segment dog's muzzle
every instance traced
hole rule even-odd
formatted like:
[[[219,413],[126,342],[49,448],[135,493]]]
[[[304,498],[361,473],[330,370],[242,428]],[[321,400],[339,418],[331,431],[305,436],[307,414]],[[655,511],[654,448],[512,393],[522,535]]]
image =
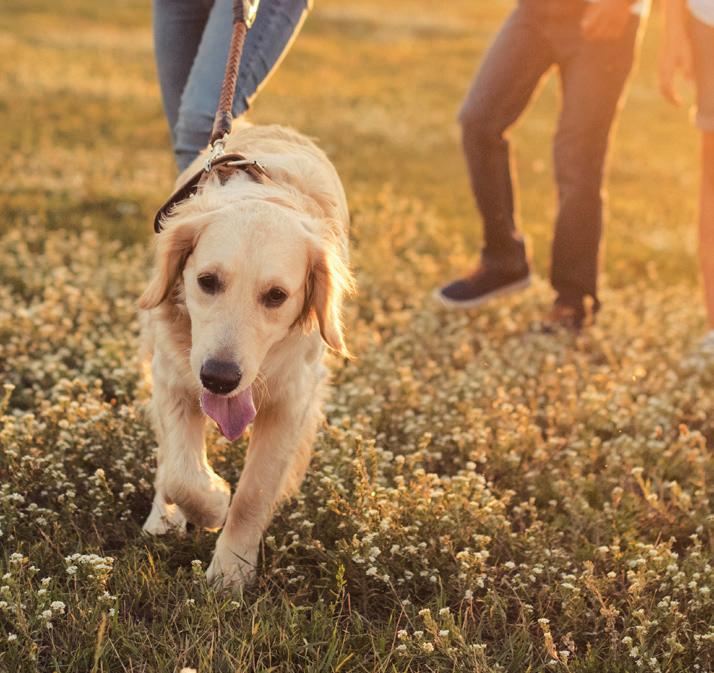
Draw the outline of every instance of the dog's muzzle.
[[[202,366],[200,372],[200,378],[201,382],[206,389],[215,394],[221,395],[225,395],[231,392],[237,388],[242,378],[242,373],[240,367],[232,362],[226,362],[209,358]]]

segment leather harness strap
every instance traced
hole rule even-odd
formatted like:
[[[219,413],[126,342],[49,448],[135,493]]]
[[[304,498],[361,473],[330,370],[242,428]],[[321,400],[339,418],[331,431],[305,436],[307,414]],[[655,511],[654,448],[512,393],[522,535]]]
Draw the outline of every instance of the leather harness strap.
[[[159,233],[163,230],[162,220],[174,206],[193,196],[207,179],[212,172],[223,167],[234,170],[242,170],[257,182],[262,182],[267,176],[265,170],[259,162],[246,159],[243,155],[236,153],[228,153],[220,156],[212,160],[209,169],[203,168],[197,172],[167,199],[158,211],[154,219],[154,233]],[[221,182],[225,182],[227,175],[219,173]]]
[[[211,152],[202,170],[193,175],[190,179],[174,192],[158,211],[154,219],[154,231],[159,234],[162,229],[162,221],[172,208],[184,200],[193,196],[215,168],[246,171],[255,181],[262,182],[266,176],[266,172],[258,162],[249,160],[237,153],[224,154],[225,138],[231,132],[233,117],[232,111],[238,74],[245,40],[248,30],[254,22],[260,0],[233,0],[233,31],[221,90],[210,139]],[[228,178],[222,171],[221,182]]]

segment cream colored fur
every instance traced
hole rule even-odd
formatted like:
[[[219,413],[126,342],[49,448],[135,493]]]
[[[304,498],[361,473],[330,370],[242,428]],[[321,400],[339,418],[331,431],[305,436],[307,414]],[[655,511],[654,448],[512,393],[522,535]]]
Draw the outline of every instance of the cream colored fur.
[[[254,182],[243,172],[238,172],[223,185],[213,176],[198,195],[174,209],[157,238],[155,273],[139,303],[145,314],[145,342],[152,355],[153,392],[151,410],[158,441],[156,489],[152,510],[143,529],[157,535],[171,528],[183,530],[187,521],[212,529],[223,526],[208,573],[209,580],[227,585],[240,585],[253,578],[260,539],[279,500],[297,491],[304,477],[321,412],[325,373],[322,363],[324,343],[339,353],[346,353],[341,322],[342,295],[353,287],[347,264],[348,210],[341,183],[328,158],[310,141],[294,131],[275,126],[261,127],[240,126],[231,135],[225,151],[237,151],[264,164],[271,178],[265,185]],[[238,392],[252,384],[257,408],[245,464],[232,501],[229,485],[213,471],[207,461],[204,438],[205,417],[199,403],[202,388],[198,374],[204,360],[216,356],[233,359],[244,372]],[[220,295],[207,296],[197,284],[197,275],[217,269],[226,284]],[[262,306],[260,296],[271,285],[287,290],[288,299],[278,309]],[[202,166],[202,156],[179,178],[177,185]]]

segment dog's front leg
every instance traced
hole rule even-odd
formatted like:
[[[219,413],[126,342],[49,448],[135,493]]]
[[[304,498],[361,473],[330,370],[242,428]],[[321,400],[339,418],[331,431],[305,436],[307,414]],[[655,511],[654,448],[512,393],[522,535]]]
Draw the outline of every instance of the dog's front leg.
[[[207,573],[207,580],[227,586],[241,586],[254,577],[260,539],[271,519],[274,508],[281,498],[296,488],[304,475],[320,415],[319,406],[312,402],[296,408],[290,401],[261,410],[255,422],[244,468],[229,510],[225,525],[217,541],[215,552]]]
[[[162,532],[159,526],[157,531],[156,520],[166,511],[175,518],[174,505],[178,506],[182,515],[193,524],[207,528],[219,528],[224,522],[230,499],[230,486],[212,470],[207,461],[204,436],[205,417],[197,400],[193,399],[186,391],[168,387],[155,379],[152,402],[152,407],[159,444],[155,504],[144,528],[150,532]]]

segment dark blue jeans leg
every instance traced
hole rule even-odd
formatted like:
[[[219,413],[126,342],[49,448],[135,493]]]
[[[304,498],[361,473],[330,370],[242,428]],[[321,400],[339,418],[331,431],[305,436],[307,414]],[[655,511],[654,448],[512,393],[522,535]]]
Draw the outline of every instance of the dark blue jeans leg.
[[[232,31],[232,0],[215,0],[203,32],[201,41],[182,95],[176,130],[175,155],[180,170],[186,168],[208,142],[219,97]],[[238,116],[246,111],[250,101],[274,70],[300,28],[308,10],[308,0],[262,0],[256,20],[246,39],[236,89],[238,93],[234,106],[234,115]]]
[[[175,146],[175,129],[178,119],[180,102],[213,4],[212,0],[153,0],[153,28],[155,57],[164,110],[168,123],[172,141]]]
[[[552,250],[551,282],[558,295],[558,301],[576,306],[587,296],[593,297],[598,308],[597,289],[598,257],[602,231],[603,189],[604,171],[611,132],[628,76],[632,68],[637,38],[638,20],[633,17],[625,35],[614,42],[588,42],[576,35],[572,52],[559,61],[563,96],[563,104],[554,146],[555,170],[559,196],[559,207]]]
[[[543,76],[555,61],[555,55],[542,30],[539,15],[521,5],[508,19],[488,52],[468,93],[460,113],[463,146],[474,195],[483,220],[485,245],[483,252],[484,261],[502,265],[522,265],[525,260],[525,248],[516,227],[514,212],[514,189],[511,174],[511,163],[507,131],[523,113]]]

